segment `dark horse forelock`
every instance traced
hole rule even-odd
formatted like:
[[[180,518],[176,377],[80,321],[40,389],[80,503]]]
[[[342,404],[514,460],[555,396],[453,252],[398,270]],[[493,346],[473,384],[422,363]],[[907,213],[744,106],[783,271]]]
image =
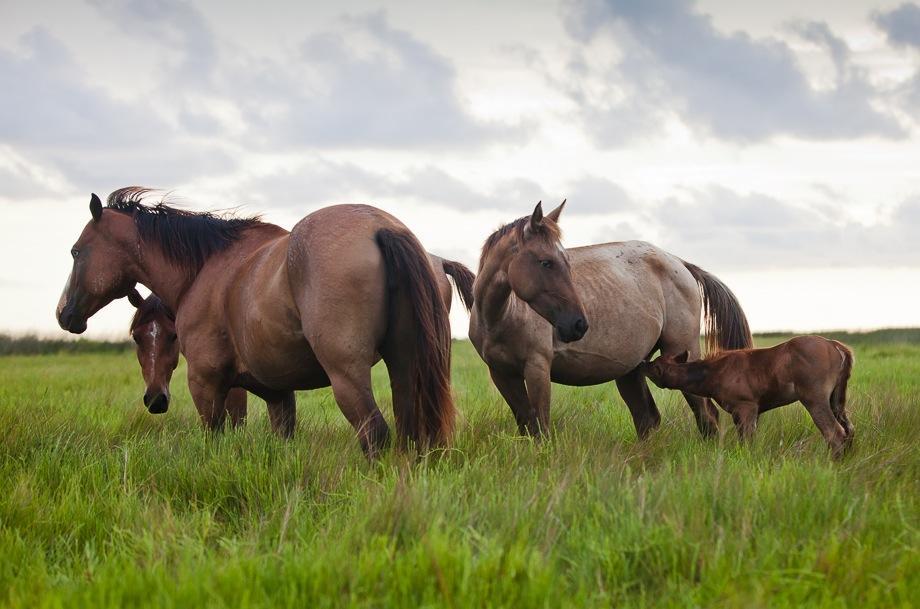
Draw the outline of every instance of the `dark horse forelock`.
[[[157,244],[168,260],[178,266],[185,268],[191,274],[197,273],[209,258],[238,240],[245,229],[263,224],[260,217],[237,217],[221,215],[214,212],[196,212],[180,209],[169,204],[163,199],[154,204],[144,204],[145,197],[156,191],[147,188],[132,186],[113,191],[108,198],[106,208],[132,216],[140,236],[144,242]]]
[[[520,238],[523,234],[524,228],[531,217],[530,215],[522,217],[502,226],[489,236],[482,247],[480,259],[479,270],[481,271],[487,254],[507,235],[513,234]],[[558,242],[561,238],[561,231],[558,224],[544,217],[541,227],[543,234],[549,239],[554,242]]]

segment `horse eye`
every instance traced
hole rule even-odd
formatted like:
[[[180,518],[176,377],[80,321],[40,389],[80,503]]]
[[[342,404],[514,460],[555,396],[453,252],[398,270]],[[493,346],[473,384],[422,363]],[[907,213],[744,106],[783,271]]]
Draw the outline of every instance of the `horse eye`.
[[[543,268],[552,268],[553,264],[551,260],[547,259],[543,260],[540,260],[540,263]]]
[[[132,337],[135,343],[140,344],[140,339],[138,335],[132,335]]]
[[[78,251],[75,247],[71,250],[71,254],[74,259],[76,259],[77,258],[79,254],[79,249]]]

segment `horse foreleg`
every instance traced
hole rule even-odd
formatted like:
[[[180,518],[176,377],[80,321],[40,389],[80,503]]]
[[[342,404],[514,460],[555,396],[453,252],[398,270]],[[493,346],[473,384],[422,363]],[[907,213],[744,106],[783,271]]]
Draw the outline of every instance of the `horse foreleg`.
[[[651,431],[660,425],[661,417],[644,377],[638,368],[616,380],[616,384],[623,399],[626,403],[632,416],[637,435],[640,440],[645,439]]]
[[[223,431],[226,415],[225,399],[228,391],[214,382],[190,373],[188,380],[188,386],[201,421],[205,428],[210,431]]]
[[[273,432],[282,438],[289,439],[293,436],[296,418],[296,404],[294,392],[286,392],[281,398],[267,402],[268,412]]]
[[[510,407],[514,416],[521,434],[535,435],[539,434],[539,425],[535,410],[532,408],[523,377],[513,374],[507,374],[490,368],[490,374],[494,384]]]
[[[703,437],[712,437],[718,434],[719,427],[718,420],[718,411],[710,399],[694,395],[686,392],[682,392],[694,415],[698,429]]]
[[[236,387],[230,389],[225,400],[225,407],[230,417],[230,423],[233,428],[237,428],[245,425],[247,413],[247,391],[242,388]]]
[[[742,402],[740,403],[726,404],[727,408],[731,414],[739,437],[741,441],[746,442],[751,441],[756,430],[759,414],[759,408],[756,403],[748,402]]]
[[[528,364],[525,368],[525,378],[527,391],[533,411],[535,411],[539,428],[539,433],[544,434],[548,433],[550,428],[551,384],[549,365],[544,364],[541,359],[538,363]]]

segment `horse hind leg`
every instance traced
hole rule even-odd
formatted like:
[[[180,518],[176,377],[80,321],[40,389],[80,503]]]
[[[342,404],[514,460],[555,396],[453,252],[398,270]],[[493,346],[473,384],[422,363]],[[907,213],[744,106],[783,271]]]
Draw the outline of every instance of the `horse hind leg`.
[[[616,380],[617,387],[632,416],[637,435],[640,440],[645,439],[651,431],[660,425],[661,417],[644,377],[638,367],[624,376]]]
[[[829,399],[825,397],[813,396],[803,396],[801,400],[816,425],[831,448],[834,459],[842,456],[848,446],[847,435],[843,427],[839,422],[831,408]]]

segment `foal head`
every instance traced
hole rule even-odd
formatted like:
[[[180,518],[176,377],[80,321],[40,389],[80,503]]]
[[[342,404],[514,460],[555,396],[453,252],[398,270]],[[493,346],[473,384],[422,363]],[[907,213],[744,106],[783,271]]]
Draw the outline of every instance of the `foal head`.
[[[663,355],[651,362],[647,361],[642,364],[642,371],[646,377],[659,387],[669,389],[681,389],[687,386],[704,381],[706,374],[704,363],[700,362],[688,362],[689,355],[688,350],[675,355]]]
[[[135,284],[128,274],[128,250],[135,245],[137,234],[130,217],[103,209],[102,203],[97,195],[92,194],[90,202],[91,219],[70,251],[73,261],[72,269],[56,309],[56,316],[62,329],[77,334],[85,332],[88,318],[115,299],[126,296]]]
[[[169,387],[172,374],[178,364],[179,356],[179,347],[174,319],[171,313],[156,296],[151,294],[146,300],[134,289],[128,296],[130,301],[137,309],[131,323],[130,332],[136,345],[136,353],[146,385],[143,401],[150,413],[158,414],[167,412],[170,398]]]
[[[510,247],[503,249],[505,258],[502,262],[512,291],[542,317],[552,324],[563,342],[572,342],[581,339],[587,331],[588,325],[583,307],[575,288],[567,255],[560,242],[559,217],[565,204],[565,200],[560,206],[545,216],[539,202],[532,214],[504,227],[490,237],[484,248],[483,259],[502,237],[512,240]]]

